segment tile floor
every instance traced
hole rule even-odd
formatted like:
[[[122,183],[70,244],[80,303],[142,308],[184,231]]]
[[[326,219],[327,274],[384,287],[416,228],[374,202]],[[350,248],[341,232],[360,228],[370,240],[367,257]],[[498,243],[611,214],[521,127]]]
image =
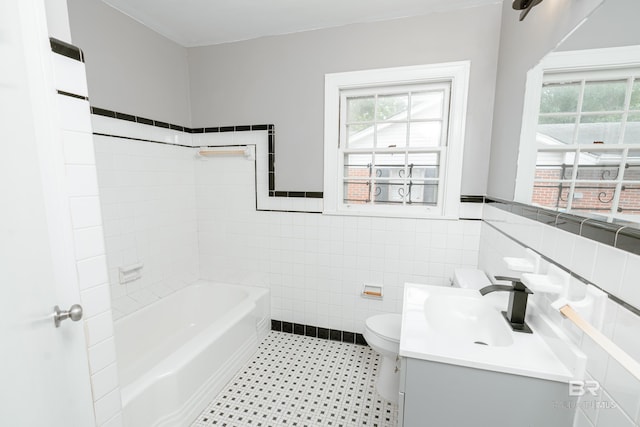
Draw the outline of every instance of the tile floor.
[[[380,358],[370,347],[271,331],[256,353],[215,399],[198,417],[191,427],[238,426],[278,427],[283,426],[322,426],[353,427],[358,426],[395,427],[397,423],[397,406],[383,400],[375,393],[375,382]]]

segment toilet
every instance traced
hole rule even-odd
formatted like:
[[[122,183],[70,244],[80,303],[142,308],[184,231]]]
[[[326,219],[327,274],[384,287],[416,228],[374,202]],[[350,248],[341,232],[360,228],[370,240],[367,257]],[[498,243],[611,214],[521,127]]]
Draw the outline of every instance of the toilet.
[[[365,323],[365,327],[363,335],[369,346],[381,356],[381,362],[376,383],[376,391],[382,398],[393,403],[398,403],[399,385],[399,364],[398,359],[401,328],[401,314],[381,314],[372,316],[366,319]]]
[[[462,288],[479,290],[484,287],[488,286],[492,284],[484,272],[481,270],[470,268],[460,268],[454,270],[454,274],[452,280],[452,286]]]
[[[394,404],[398,402],[399,388],[399,363],[398,359],[401,328],[401,314],[380,314],[367,318],[363,335],[369,346],[381,356],[381,363],[376,384],[376,391],[382,398]],[[480,289],[491,284],[485,273],[481,270],[463,268],[455,270],[452,280],[452,286],[471,289]]]

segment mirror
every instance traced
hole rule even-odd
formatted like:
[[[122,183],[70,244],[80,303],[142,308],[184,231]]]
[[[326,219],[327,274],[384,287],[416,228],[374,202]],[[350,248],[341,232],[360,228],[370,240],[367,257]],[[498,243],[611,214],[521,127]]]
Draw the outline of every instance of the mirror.
[[[536,67],[528,73],[522,136],[519,158],[518,187],[515,200],[551,209],[613,222],[627,222],[640,223],[640,28],[635,21],[640,14],[640,3],[636,0],[606,0],[599,8]]]

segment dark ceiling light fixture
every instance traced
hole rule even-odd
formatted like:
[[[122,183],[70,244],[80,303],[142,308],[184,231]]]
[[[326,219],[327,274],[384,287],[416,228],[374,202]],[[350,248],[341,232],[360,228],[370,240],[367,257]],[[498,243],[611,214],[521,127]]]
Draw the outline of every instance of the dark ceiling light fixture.
[[[514,10],[518,10],[522,11],[519,18],[519,21],[523,21],[533,7],[534,7],[544,0],[513,0],[512,7]]]

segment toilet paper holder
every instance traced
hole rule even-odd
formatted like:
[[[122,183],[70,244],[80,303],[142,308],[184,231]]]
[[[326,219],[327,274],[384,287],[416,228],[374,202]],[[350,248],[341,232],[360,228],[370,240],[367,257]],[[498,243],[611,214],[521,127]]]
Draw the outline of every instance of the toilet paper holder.
[[[378,299],[383,299],[383,285],[368,284],[364,283],[362,289],[361,296],[365,298]]]

